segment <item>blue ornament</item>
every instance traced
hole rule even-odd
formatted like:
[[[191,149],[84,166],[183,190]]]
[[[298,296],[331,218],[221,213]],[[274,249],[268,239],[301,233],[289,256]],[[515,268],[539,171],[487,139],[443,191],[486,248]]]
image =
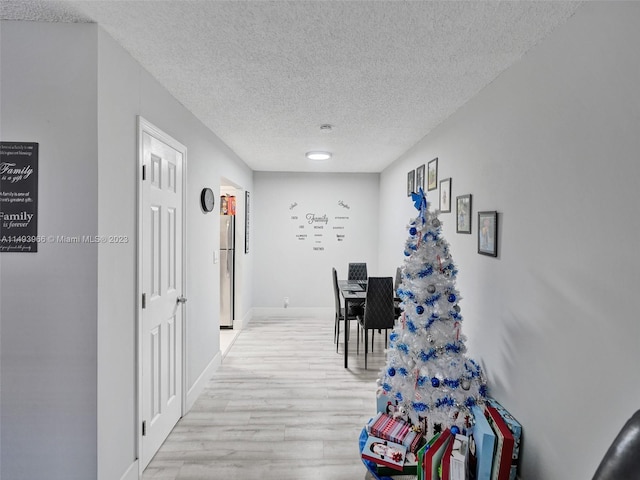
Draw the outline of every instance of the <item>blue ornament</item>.
[[[434,377],[431,379],[431,383],[434,388],[438,388],[440,384],[440,382],[438,378]]]
[[[448,300],[450,303],[454,303],[455,302],[457,298],[455,294],[450,294],[449,293]]]
[[[416,234],[417,233],[417,229],[415,227],[411,227],[409,231],[409,232],[412,236]]]
[[[396,372],[394,368],[392,367],[391,366],[388,370],[388,375],[392,377],[395,376]]]
[[[420,305],[416,307],[416,313],[420,315],[424,313],[424,307]]]
[[[458,426],[455,425],[451,427],[450,430],[453,435],[456,435],[460,433],[460,430]]]

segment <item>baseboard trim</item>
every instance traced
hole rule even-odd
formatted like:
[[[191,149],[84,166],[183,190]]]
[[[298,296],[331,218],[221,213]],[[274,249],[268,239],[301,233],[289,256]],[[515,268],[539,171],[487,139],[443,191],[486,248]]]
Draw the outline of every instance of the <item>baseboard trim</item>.
[[[138,460],[135,460],[128,468],[125,472],[120,478],[120,480],[138,480],[140,475],[139,474],[139,464]]]
[[[183,414],[185,414],[189,412],[197,399],[204,390],[209,380],[221,364],[222,358],[221,352],[219,350],[212,360],[198,377],[187,393],[186,398],[186,403]]]
[[[335,310],[330,307],[296,307],[292,308],[274,307],[254,307],[254,317],[261,316],[295,317],[300,316],[310,316],[316,318],[333,317]]]
[[[234,319],[234,329],[241,330],[247,326],[250,322],[253,316],[253,310],[255,309],[251,308],[242,319]]]

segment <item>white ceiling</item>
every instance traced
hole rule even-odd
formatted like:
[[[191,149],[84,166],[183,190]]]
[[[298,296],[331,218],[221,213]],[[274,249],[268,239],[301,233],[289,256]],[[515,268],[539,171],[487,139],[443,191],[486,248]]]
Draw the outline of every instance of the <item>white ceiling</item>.
[[[174,95],[255,171],[339,172],[379,172],[420,141],[430,131],[457,110],[555,28],[566,21],[581,4],[575,1],[420,1],[345,0],[245,1],[240,0],[90,1],[2,0],[0,14],[3,19],[67,22],[97,22]],[[330,150],[334,158],[322,163],[305,160],[304,153],[311,150]],[[331,133],[320,132],[321,124],[333,124]]]

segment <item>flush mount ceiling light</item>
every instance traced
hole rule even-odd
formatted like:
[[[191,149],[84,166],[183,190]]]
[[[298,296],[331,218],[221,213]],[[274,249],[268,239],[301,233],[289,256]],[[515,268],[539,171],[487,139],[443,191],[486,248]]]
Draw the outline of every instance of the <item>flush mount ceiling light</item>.
[[[311,151],[306,153],[306,158],[307,158],[311,160],[326,160],[330,159],[333,155],[329,152],[321,151]]]

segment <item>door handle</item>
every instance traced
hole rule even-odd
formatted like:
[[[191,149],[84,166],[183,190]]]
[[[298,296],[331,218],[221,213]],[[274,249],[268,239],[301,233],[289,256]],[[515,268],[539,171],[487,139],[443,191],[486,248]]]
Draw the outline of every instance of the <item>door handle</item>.
[[[183,304],[187,302],[187,298],[183,296],[178,296],[177,299],[176,303],[179,304]]]

